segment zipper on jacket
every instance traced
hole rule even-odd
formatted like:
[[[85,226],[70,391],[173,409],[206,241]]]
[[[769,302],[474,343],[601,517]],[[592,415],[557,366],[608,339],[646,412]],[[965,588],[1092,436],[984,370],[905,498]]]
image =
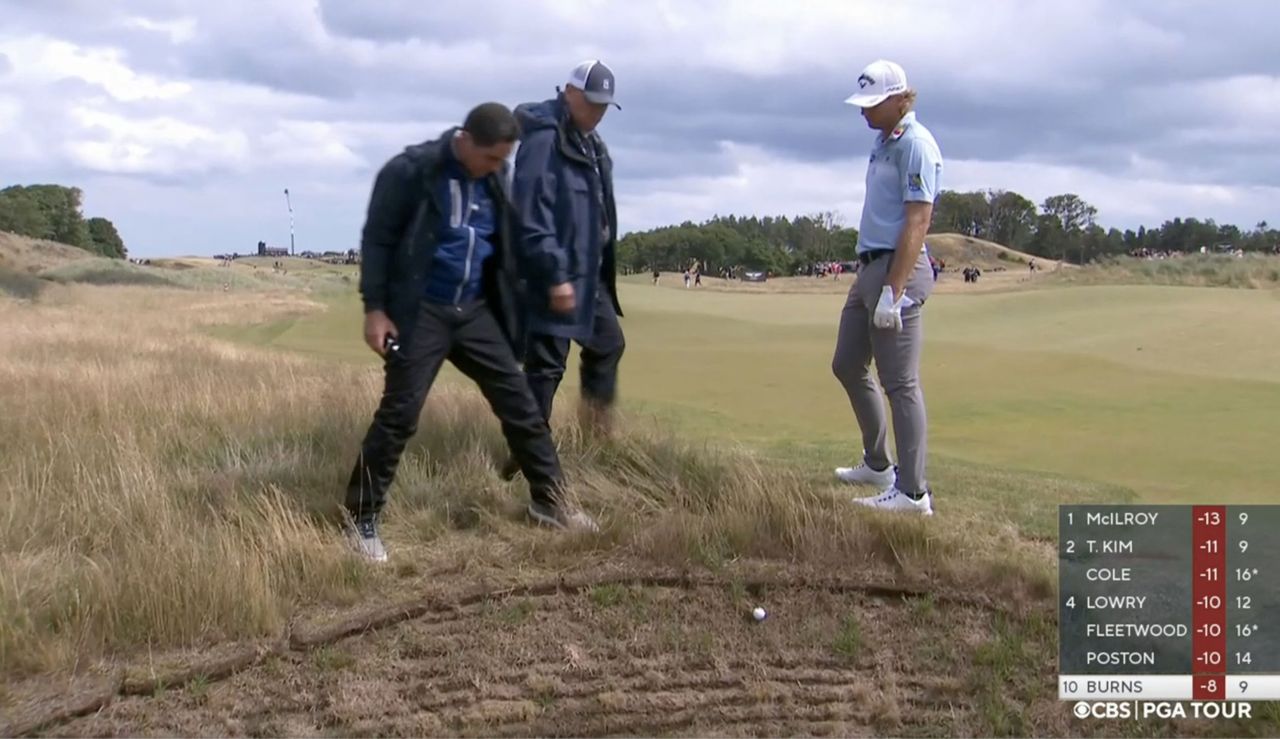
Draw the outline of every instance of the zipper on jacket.
[[[468,246],[462,279],[455,293],[455,305],[459,304],[461,299],[463,290],[469,281],[470,277],[475,246],[475,228],[469,224],[472,210],[471,206],[474,199],[475,182],[471,181],[468,188],[468,196],[464,201],[464,212],[462,225],[468,229]]]

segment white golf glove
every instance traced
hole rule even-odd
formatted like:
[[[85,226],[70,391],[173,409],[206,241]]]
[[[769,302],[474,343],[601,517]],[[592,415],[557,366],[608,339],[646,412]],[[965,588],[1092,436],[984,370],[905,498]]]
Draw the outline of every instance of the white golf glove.
[[[901,310],[914,305],[914,301],[908,297],[905,292],[896,302],[893,297],[893,288],[887,285],[883,288],[873,316],[873,324],[876,328],[900,331],[902,326]]]

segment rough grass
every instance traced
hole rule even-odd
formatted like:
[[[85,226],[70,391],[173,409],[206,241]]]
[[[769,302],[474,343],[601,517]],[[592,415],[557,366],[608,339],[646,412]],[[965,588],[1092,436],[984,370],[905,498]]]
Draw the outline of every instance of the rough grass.
[[[22,236],[6,231],[0,231],[0,268],[32,274],[61,265],[77,261],[94,258],[93,254],[87,250],[61,243]]]
[[[273,633],[306,604],[343,602],[377,584],[378,576],[348,553],[335,526],[342,486],[382,385],[376,368],[333,364],[218,342],[194,329],[211,324],[260,320],[315,307],[297,296],[266,294],[248,302],[241,296],[146,288],[55,286],[41,303],[0,307],[0,554],[0,664],[8,675],[72,668],[112,653],[206,643]],[[493,466],[504,450],[497,424],[474,391],[439,388],[404,459],[387,514],[386,535],[393,548],[393,565],[413,569],[416,555],[475,537],[483,542],[471,550],[509,567],[567,567],[611,556],[712,569],[746,556],[848,572],[879,570],[1017,599],[1043,600],[1052,590],[1052,553],[981,515],[953,512],[944,524],[854,511],[844,496],[785,465],[767,464],[746,449],[720,448],[639,424],[613,441],[587,440],[566,416],[555,419],[562,453],[577,495],[606,525],[599,536],[551,536],[519,520],[527,492],[521,482],[502,483]]]
[[[308,292],[316,294],[334,294],[355,291],[354,272],[331,269],[315,269],[280,272],[255,264],[235,264],[230,267],[215,266],[214,262],[194,263],[179,261],[164,261],[146,265],[99,257],[90,257],[48,268],[39,273],[41,278],[65,284],[78,283],[97,285],[127,285],[173,287],[208,292]]]
[[[1280,286],[1280,256],[1250,255],[1241,258],[1222,255],[1191,255],[1174,259],[1156,260],[1136,259],[1127,257],[1107,258],[1078,269],[1055,273],[1051,279],[1067,284],[1120,284],[1273,289]]]
[[[1023,267],[1033,259],[1041,270],[1051,270],[1061,266],[1072,268],[1069,264],[1015,250],[995,242],[955,233],[930,233],[925,240],[931,255],[943,261],[947,266],[947,270],[957,271],[972,265],[986,269],[1002,266],[1012,269],[1014,265]]]
[[[97,257],[91,258],[57,266],[43,271],[40,276],[45,279],[65,284],[72,283],[81,283],[93,285],[128,285],[177,287],[178,283],[153,271],[126,261]]]
[[[38,278],[26,273],[10,270],[0,265],[0,296],[6,296],[23,300],[34,300],[44,288],[46,283]]]

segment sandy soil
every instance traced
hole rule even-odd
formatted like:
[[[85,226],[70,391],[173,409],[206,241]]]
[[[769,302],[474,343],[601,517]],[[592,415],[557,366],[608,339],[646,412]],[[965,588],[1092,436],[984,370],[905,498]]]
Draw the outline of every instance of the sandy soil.
[[[974,652],[988,637],[997,614],[986,608],[949,605],[945,609],[915,600],[782,586],[756,593],[728,581],[723,587],[654,587],[606,585],[580,591],[483,599],[464,607],[428,613],[379,630],[359,633],[307,651],[287,650],[223,681],[195,680],[152,696],[120,697],[100,711],[41,731],[56,736],[254,735],[258,736],[810,735],[968,735],[982,730],[976,689],[968,675]],[[756,604],[769,610],[768,618],[757,623],[748,614]],[[1049,658],[1044,679],[1052,681]]]

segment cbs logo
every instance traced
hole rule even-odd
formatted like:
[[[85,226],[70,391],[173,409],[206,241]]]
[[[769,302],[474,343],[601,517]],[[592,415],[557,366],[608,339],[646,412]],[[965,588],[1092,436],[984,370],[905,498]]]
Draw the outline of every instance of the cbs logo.
[[[1132,717],[1132,705],[1125,702],[1092,702],[1082,701],[1074,704],[1073,711],[1075,717],[1081,719],[1091,718],[1100,719],[1127,719]]]

